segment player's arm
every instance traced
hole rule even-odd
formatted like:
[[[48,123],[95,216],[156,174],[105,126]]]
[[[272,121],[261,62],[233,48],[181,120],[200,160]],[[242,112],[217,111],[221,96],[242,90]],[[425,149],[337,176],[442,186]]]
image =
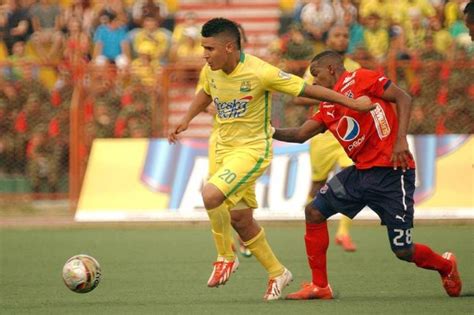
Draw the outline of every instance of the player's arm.
[[[311,98],[315,100],[330,102],[339,104],[354,110],[362,112],[366,112],[371,110],[375,108],[371,101],[369,97],[365,96],[358,97],[357,99],[352,99],[344,95],[334,91],[318,85],[305,85],[300,96]]]
[[[412,104],[412,97],[392,82],[382,95],[383,99],[396,104],[397,109],[398,129],[397,137],[393,148],[392,157],[392,161],[395,169],[400,165],[404,171],[408,166],[409,158],[411,157],[406,136],[407,134]]]
[[[276,128],[273,134],[273,138],[280,141],[300,143],[303,143],[309,139],[320,133],[322,133],[326,130],[326,126],[322,123],[313,119],[309,119],[303,123],[300,127],[294,128]]]
[[[202,88],[195,96],[188,110],[183,118],[176,128],[169,133],[168,139],[169,143],[175,143],[178,139],[178,134],[186,130],[189,124],[193,118],[206,109],[206,107],[210,104],[212,100],[211,96],[205,93]]]
[[[292,101],[293,104],[299,106],[312,106],[319,102],[319,99],[317,102],[315,99],[304,97],[299,96],[293,98]]]

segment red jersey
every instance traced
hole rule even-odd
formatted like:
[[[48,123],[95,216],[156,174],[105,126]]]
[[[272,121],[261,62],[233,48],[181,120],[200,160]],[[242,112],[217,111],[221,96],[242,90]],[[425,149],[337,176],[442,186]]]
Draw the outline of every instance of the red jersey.
[[[366,169],[374,167],[392,167],[391,157],[398,130],[398,122],[396,113],[390,102],[386,101],[381,98],[384,92],[391,84],[390,80],[376,72],[365,69],[360,69],[353,72],[344,72],[332,89],[353,99],[364,95],[370,97],[376,108],[369,112],[358,112],[337,104],[322,102],[319,107],[319,111],[311,118],[324,124],[341,144],[349,157],[353,160],[357,169]],[[408,166],[413,169],[416,163],[411,159]]]

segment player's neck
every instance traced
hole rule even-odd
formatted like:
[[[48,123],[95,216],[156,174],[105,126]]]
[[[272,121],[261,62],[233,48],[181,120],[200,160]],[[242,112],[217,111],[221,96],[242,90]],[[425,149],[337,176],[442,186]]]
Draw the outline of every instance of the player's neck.
[[[229,59],[222,69],[222,71],[228,75],[233,72],[239,63],[241,59],[241,52],[239,51],[235,51]]]

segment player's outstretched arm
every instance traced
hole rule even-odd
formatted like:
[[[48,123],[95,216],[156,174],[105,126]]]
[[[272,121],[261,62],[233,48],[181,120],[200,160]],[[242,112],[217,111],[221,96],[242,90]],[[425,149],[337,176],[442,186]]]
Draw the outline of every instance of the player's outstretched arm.
[[[300,143],[303,143],[314,136],[325,131],[326,129],[325,125],[315,120],[310,119],[302,123],[304,124],[297,128],[276,128],[273,134],[273,138],[280,141]]]
[[[212,102],[212,98],[201,89],[195,96],[188,110],[183,118],[176,128],[169,133],[168,139],[169,143],[176,143],[178,140],[178,134],[186,130],[189,124],[193,118],[201,112],[205,110],[207,106]]]
[[[392,154],[392,160],[395,170],[399,165],[404,170],[408,167],[408,163],[411,156],[408,145],[407,138],[406,139],[409,123],[410,115],[412,104],[412,98],[405,91],[401,89],[395,84],[391,83],[382,96],[382,99],[395,103],[397,108],[398,126],[398,131]]]
[[[356,99],[352,99],[345,96],[339,93],[321,86],[317,85],[306,85],[303,92],[300,96],[302,96],[314,99],[333,103],[337,103],[344,106],[354,110],[362,112],[366,112],[371,110],[375,108],[370,99],[366,96],[362,96]]]

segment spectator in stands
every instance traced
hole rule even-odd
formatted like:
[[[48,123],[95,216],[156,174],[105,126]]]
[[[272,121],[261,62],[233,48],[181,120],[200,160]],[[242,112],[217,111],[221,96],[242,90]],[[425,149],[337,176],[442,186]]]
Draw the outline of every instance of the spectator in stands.
[[[407,47],[411,55],[417,54],[424,49],[425,39],[427,35],[427,29],[423,26],[422,22],[422,18],[419,12],[413,11],[410,14],[410,20],[409,27],[405,29]]]
[[[197,17],[195,12],[189,11],[184,14],[183,20],[182,22],[177,24],[174,29],[172,35],[172,45],[177,45],[182,41],[183,37],[183,33],[185,29],[194,28],[195,28],[199,33],[201,28],[200,26],[197,22]]]
[[[351,0],[332,0],[332,5],[334,10],[335,16],[335,24],[340,25],[344,25],[344,17],[347,12],[350,15],[353,20],[357,20],[357,8],[353,5]]]
[[[444,21],[444,26],[449,29],[460,17],[462,20],[462,14],[461,5],[464,0],[447,0],[446,4],[445,4],[443,9]]]
[[[139,132],[144,132],[145,136],[151,136],[151,109],[149,97],[142,97],[135,100],[133,104],[122,109],[119,114],[115,126],[115,137],[133,137],[134,130],[138,127],[142,128]]]
[[[184,29],[183,31],[181,40],[172,48],[170,55],[170,59],[173,61],[183,62],[198,63],[202,61],[204,51],[201,45],[200,36],[200,30],[193,26],[191,26]]]
[[[114,133],[115,114],[115,110],[110,105],[103,101],[97,101],[94,107],[94,118],[92,123],[92,127],[93,133],[95,138],[109,138],[113,137]]]
[[[93,32],[96,15],[94,9],[91,7],[90,0],[71,0],[70,6],[63,10],[62,15],[62,24],[68,24],[70,20],[74,18],[79,20],[81,23],[81,28],[87,35],[92,36]]]
[[[70,114],[69,110],[70,106],[70,102],[66,101],[60,106],[58,111],[55,113],[48,126],[48,135],[50,142],[53,147],[53,151],[54,155],[53,159],[58,166],[58,170],[67,170],[68,161],[69,153],[69,142]]]
[[[441,54],[446,57],[452,52],[452,48],[453,42],[452,38],[450,34],[447,30],[443,28],[441,22],[437,16],[433,16],[430,20],[430,25],[429,23],[430,31],[431,35],[434,42],[434,47],[435,51]],[[426,44],[426,38],[425,40],[425,46]]]
[[[344,24],[349,30],[349,45],[347,51],[348,55],[354,53],[356,47],[363,46],[364,44],[364,27],[357,22],[357,17],[354,18],[352,14],[348,11],[345,11],[344,16]]]
[[[12,54],[13,45],[19,41],[26,42],[31,34],[31,26],[27,10],[22,7],[19,0],[8,0],[5,6],[2,7],[0,14],[3,16],[0,20],[0,29],[2,29],[3,39],[7,48],[9,54]]]
[[[104,11],[99,14],[100,19],[105,22],[97,28],[94,34],[94,57],[103,56],[110,62],[115,63],[118,56],[124,55],[129,61],[131,54],[127,34],[127,29],[124,23],[124,21],[118,18],[117,14]]]
[[[380,26],[380,16],[375,13],[371,13],[367,18],[366,22],[366,27],[364,31],[364,40],[365,46],[370,54],[379,62],[384,60],[388,51],[389,47],[389,36],[388,31],[384,28]]]
[[[393,25],[399,25],[402,21],[406,12],[406,3],[403,1],[381,0],[362,0],[359,7],[359,11],[361,18],[365,21],[370,15],[375,14],[379,15],[380,21],[380,26],[388,30]]]
[[[144,17],[143,23],[143,27],[138,30],[135,35],[133,41],[133,47],[135,51],[138,51],[138,47],[144,43],[148,43],[152,47],[152,59],[160,61],[160,63],[166,63],[168,58],[168,54],[170,46],[170,32],[159,27],[158,20],[154,15],[148,15]]]
[[[32,35],[31,40],[37,56],[44,61],[49,61],[57,58],[61,48],[63,39],[61,32],[60,9],[52,0],[41,0],[32,6],[30,10],[32,24],[34,33]]]
[[[145,86],[149,88],[155,87],[159,72],[161,71],[161,69],[159,61],[153,58],[155,51],[155,47],[149,42],[145,42],[140,43],[137,49],[138,57],[131,64],[130,71],[132,77],[139,79],[141,83]]]
[[[43,124],[34,129],[28,142],[27,153],[27,173],[31,186],[33,192],[38,193],[42,191],[41,187],[43,182],[46,182],[46,192],[57,192],[59,178],[57,161],[54,157],[54,148],[47,135],[47,129]]]
[[[301,14],[301,19],[303,28],[307,34],[309,34],[310,38],[320,43],[324,41],[324,37],[326,33],[335,21],[334,11],[331,5],[325,1],[321,0],[312,0],[303,7]]]
[[[91,44],[90,37],[87,33],[83,31],[80,19],[76,17],[71,17],[67,25],[67,32],[65,41],[64,58],[68,65],[82,65],[89,60],[90,56],[90,48]]]
[[[135,0],[132,9],[132,19],[134,24],[138,26],[143,26],[144,20],[147,16],[151,16],[155,17],[161,21],[165,19],[168,14],[168,10],[165,2],[160,0]]]
[[[304,37],[303,31],[299,23],[291,25],[288,33],[283,37],[286,37],[283,42],[283,58],[290,60],[308,60],[314,53],[314,51],[312,43]]]
[[[12,50],[12,54],[8,57],[9,67],[9,73],[8,78],[14,81],[25,80],[25,71],[30,64],[32,63],[32,59],[26,55],[26,46],[24,41],[18,41],[13,44]]]

